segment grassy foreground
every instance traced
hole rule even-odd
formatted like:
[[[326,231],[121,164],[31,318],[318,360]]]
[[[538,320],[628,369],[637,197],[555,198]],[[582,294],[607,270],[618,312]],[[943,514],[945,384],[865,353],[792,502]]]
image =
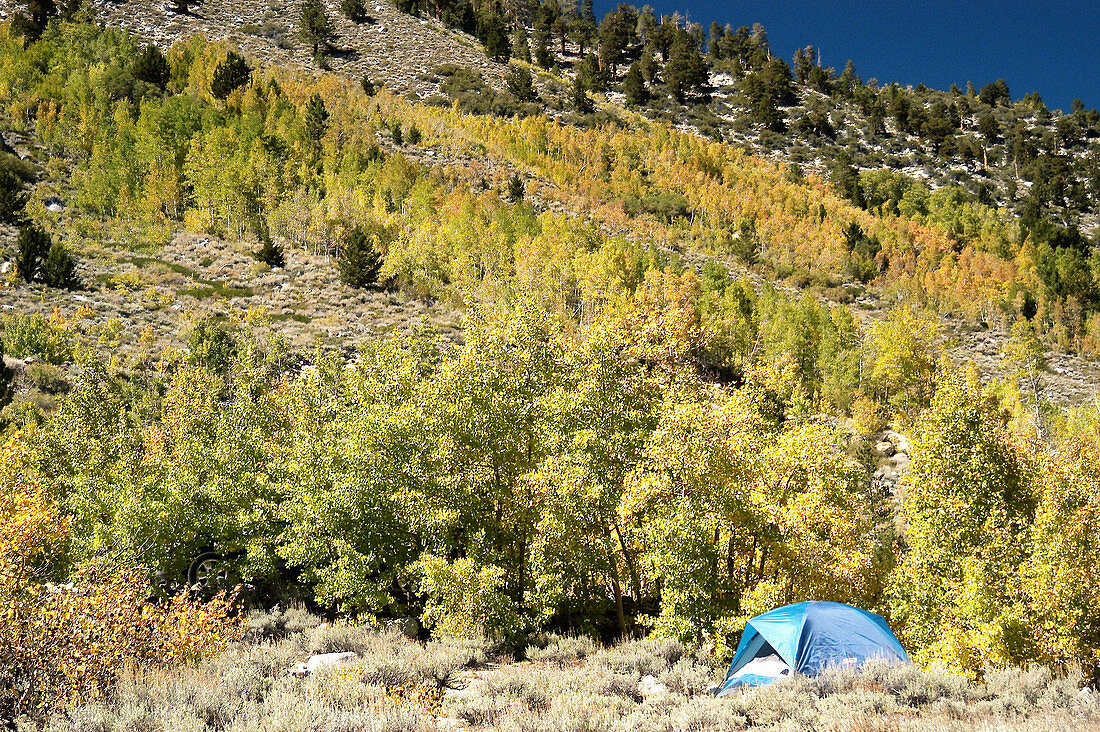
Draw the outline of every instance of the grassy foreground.
[[[702,652],[673,641],[641,640],[602,649],[586,638],[542,637],[526,649],[527,660],[518,663],[487,642],[446,640],[419,644],[393,631],[325,624],[301,610],[253,616],[246,639],[225,653],[200,664],[161,670],[133,669],[106,698],[53,717],[45,728],[52,731],[144,730],[421,731],[463,729],[504,730],[627,730],[672,732],[754,729],[785,730],[1087,730],[1100,726],[1100,697],[1082,689],[1081,679],[1072,673],[1055,675],[1046,670],[987,670],[983,682],[975,683],[950,674],[874,665],[859,672],[834,672],[815,679],[797,678],[730,698],[714,699],[706,691],[724,675]],[[291,666],[311,654],[354,650],[358,659],[299,678],[290,673]],[[668,691],[642,694],[639,682],[650,674]]]

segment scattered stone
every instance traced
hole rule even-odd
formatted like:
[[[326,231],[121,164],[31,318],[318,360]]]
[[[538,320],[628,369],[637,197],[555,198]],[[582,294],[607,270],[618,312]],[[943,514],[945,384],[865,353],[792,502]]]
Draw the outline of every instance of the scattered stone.
[[[301,662],[294,665],[291,669],[292,674],[298,676],[305,676],[316,671],[321,668],[329,666],[346,664],[358,657],[356,652],[340,652],[321,654],[312,656],[304,663]]]
[[[643,699],[648,699],[668,692],[668,688],[664,685],[656,681],[654,675],[645,675],[639,683],[639,692]]]

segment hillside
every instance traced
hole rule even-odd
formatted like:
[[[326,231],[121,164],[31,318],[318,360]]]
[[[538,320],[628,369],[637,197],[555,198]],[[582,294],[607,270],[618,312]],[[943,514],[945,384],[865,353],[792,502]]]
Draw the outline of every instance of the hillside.
[[[372,332],[389,332],[397,322],[419,318],[422,312],[447,329],[454,329],[457,315],[444,306],[415,304],[404,316],[399,301],[370,295],[360,315],[342,323],[328,306],[337,303],[323,275],[325,258],[311,259],[305,251],[291,255],[304,258],[300,271],[322,279],[311,282],[277,273],[255,280],[245,248],[207,235],[214,249],[208,252],[188,240],[165,259],[147,252],[138,266],[128,254],[92,258],[86,262],[86,280],[107,283],[135,280],[127,289],[148,289],[143,298],[171,301],[159,322],[144,309],[113,302],[104,287],[101,296],[84,302],[103,319],[118,317],[138,329],[150,324],[157,335],[174,343],[171,313],[206,310],[205,295],[218,295],[217,283],[238,311],[261,305],[298,346],[317,336],[329,343],[351,343]],[[855,167],[871,169],[885,161],[869,146],[885,146],[900,154],[906,150],[922,160],[916,174],[910,163],[889,162],[894,169],[937,186],[949,181],[953,165],[923,154],[920,137],[899,133],[873,139],[860,132],[865,123],[854,101],[793,80],[795,106],[783,107],[786,129],[783,135],[762,129],[738,111],[742,80],[720,70],[724,62],[718,59],[711,76],[713,101],[723,136],[776,161],[780,171],[793,163],[828,174],[821,160],[833,160],[838,149],[847,148]],[[332,10],[337,40],[328,60],[334,70],[357,82],[365,73],[397,94],[433,101],[458,93],[461,85],[446,86],[450,77],[437,73],[440,58],[453,67],[477,70],[490,84],[503,88],[503,65],[488,61],[476,40],[430,19],[413,17],[381,2],[372,7],[369,21],[356,24]],[[295,13],[288,7],[206,2],[184,17],[157,4],[134,1],[126,3],[105,2],[93,8],[106,21],[166,47],[194,32],[229,40],[260,63],[284,64],[312,75],[319,71],[297,38]],[[512,150],[493,151],[483,164],[480,153],[448,146],[445,151],[437,145],[395,147],[419,163],[466,179],[472,185],[487,172],[501,184],[515,170],[534,185],[528,200],[538,209],[590,214],[593,206],[541,172],[519,161]],[[959,337],[951,347],[956,358],[977,358],[985,372],[996,371],[1007,335],[1007,325],[990,309],[1003,307],[968,297],[943,299],[938,293],[918,294],[923,299],[931,295],[947,308],[948,329]],[[1065,403],[1080,403],[1089,397],[1096,373],[1076,352],[1092,348],[1078,337],[1059,342],[1044,387],[1049,398]],[[826,274],[816,267],[807,272],[767,257],[764,278],[785,277],[796,288],[807,279],[824,284],[825,298],[847,303],[863,287],[858,281],[843,294],[834,286],[853,277],[851,271]],[[802,127],[792,123],[804,116],[808,105],[824,105],[847,120],[838,139],[814,136],[815,143],[807,149]],[[974,235],[966,217],[988,216],[960,201],[958,212],[931,213],[934,227],[947,225],[952,247]],[[867,297],[857,310],[866,324],[886,312],[885,307],[900,294],[889,285],[890,276],[884,278],[886,300]],[[666,232],[661,246],[672,246],[697,267],[715,254],[694,255],[695,245],[674,244]],[[552,109],[565,100],[547,92],[557,84],[550,75],[538,74],[544,102]],[[599,216],[604,231],[634,236],[635,225]],[[34,306],[42,312],[73,304],[46,293]],[[671,120],[692,119],[693,111],[672,106],[662,113]],[[989,108],[1006,123],[1022,112],[1020,107]],[[567,68],[579,60],[570,41],[560,59]],[[613,105],[605,108],[623,124],[631,114]],[[924,90],[921,105],[938,103],[938,92]],[[177,236],[165,228],[154,237],[167,242]],[[537,187],[540,182],[551,182],[546,199]],[[736,258],[722,257],[727,266],[744,267]],[[975,330],[966,321],[975,317],[986,324]],[[976,103],[970,128],[974,128],[982,106]],[[900,191],[885,199],[896,210]],[[1050,116],[1036,122],[1055,126],[1057,119]],[[1005,150],[993,147],[994,156],[1006,160]],[[876,256],[880,269],[888,259],[885,252]],[[737,215],[757,217],[760,212],[739,210]],[[1082,149],[1064,151],[1084,159]],[[648,229],[636,233],[643,240],[652,234]],[[390,141],[383,134],[377,142],[385,147]],[[153,267],[150,277],[135,270]],[[1085,329],[1083,323],[1069,326],[1070,331]],[[1004,288],[1003,283],[978,286]],[[1080,137],[1086,147],[1091,135]],[[955,322],[951,315],[967,316]]]
[[[1100,680],[1098,505],[1100,272],[1090,238],[1046,199],[1021,212],[995,192],[920,185],[910,162],[953,176],[952,163],[925,158],[877,170],[852,158],[826,171],[802,153],[796,101],[846,106],[902,91],[838,79],[811,64],[796,85],[754,33],[718,30],[711,59],[696,28],[672,18],[653,25],[624,5],[602,21],[545,4],[523,11],[470,3],[369,5],[355,24],[318,3],[237,6],[208,0],[186,16],[137,0],[82,10],[34,2],[0,26],[0,346],[0,601],[0,713],[34,729],[94,718],[113,729],[137,673],[186,685],[197,662],[266,669],[244,715],[267,714],[263,688],[294,704],[281,663],[314,643],[303,635],[272,655],[241,643],[242,611],[303,604],[337,623],[423,623],[422,637],[494,645],[499,675],[477,658],[468,696],[442,695],[455,670],[428,666],[385,685],[352,678],[366,714],[423,703],[471,725],[585,726],[572,712],[513,705],[523,658],[578,669],[545,674],[546,684],[603,686],[577,703],[611,710],[588,726],[609,730],[651,722],[629,654],[699,648],[693,660],[657,671],[682,690],[655,717],[714,720],[714,724],[839,725],[863,699],[869,725],[921,726],[954,720],[1085,726],[1094,712],[1076,677],[992,669],[1040,664]],[[729,708],[702,699],[701,679],[727,662],[748,619],[765,610],[811,598],[843,602],[882,613],[918,665],[956,676],[880,670],[876,681],[804,679],[758,704],[794,699],[817,717],[767,716],[748,696]],[[871,160],[889,135],[837,122],[838,140]],[[1008,125],[1019,111],[995,88],[961,98]],[[211,729],[260,723],[185,703],[176,711]],[[360,630],[339,636],[401,656],[403,646]],[[596,652],[594,640],[554,640],[550,633],[604,641],[650,636],[643,644]],[[293,24],[312,17],[318,55]],[[924,122],[898,149],[923,146]],[[907,699],[906,687],[939,690]]]

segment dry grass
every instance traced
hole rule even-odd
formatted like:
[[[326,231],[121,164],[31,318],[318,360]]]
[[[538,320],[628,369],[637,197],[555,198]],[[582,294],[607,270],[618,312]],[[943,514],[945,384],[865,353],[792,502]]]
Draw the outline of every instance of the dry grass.
[[[988,671],[982,684],[949,674],[871,664],[861,672],[835,671],[814,679],[802,677],[717,700],[706,691],[724,675],[701,654],[672,641],[642,640],[602,649],[589,639],[552,636],[533,637],[525,662],[515,663],[481,641],[434,641],[423,645],[397,634],[364,627],[329,625],[298,609],[252,616],[245,641],[220,657],[201,664],[165,671],[133,669],[103,703],[76,708],[51,720],[46,729],[56,732],[114,730],[281,730],[409,730],[472,729],[514,732],[613,730],[659,732],[759,729],[782,731],[890,732],[972,730],[1040,730],[1048,732],[1094,729],[1100,724],[1100,700],[1081,690],[1081,679],[1073,674],[1057,676],[1042,668]],[[290,666],[311,654],[347,650],[360,654],[354,662],[324,670],[302,680],[289,674]],[[653,674],[669,691],[643,699],[637,685],[645,674]]]

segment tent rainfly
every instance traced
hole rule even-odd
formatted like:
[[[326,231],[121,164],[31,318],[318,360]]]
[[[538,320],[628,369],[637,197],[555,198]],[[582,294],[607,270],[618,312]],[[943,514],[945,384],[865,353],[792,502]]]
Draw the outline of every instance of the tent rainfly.
[[[876,614],[841,603],[819,601],[797,603],[780,607],[751,619],[746,625],[724,683],[716,696],[725,696],[743,686],[760,686],[796,673],[813,676],[830,667],[858,668],[869,658],[882,658],[893,663],[910,663],[909,657],[883,618]]]

